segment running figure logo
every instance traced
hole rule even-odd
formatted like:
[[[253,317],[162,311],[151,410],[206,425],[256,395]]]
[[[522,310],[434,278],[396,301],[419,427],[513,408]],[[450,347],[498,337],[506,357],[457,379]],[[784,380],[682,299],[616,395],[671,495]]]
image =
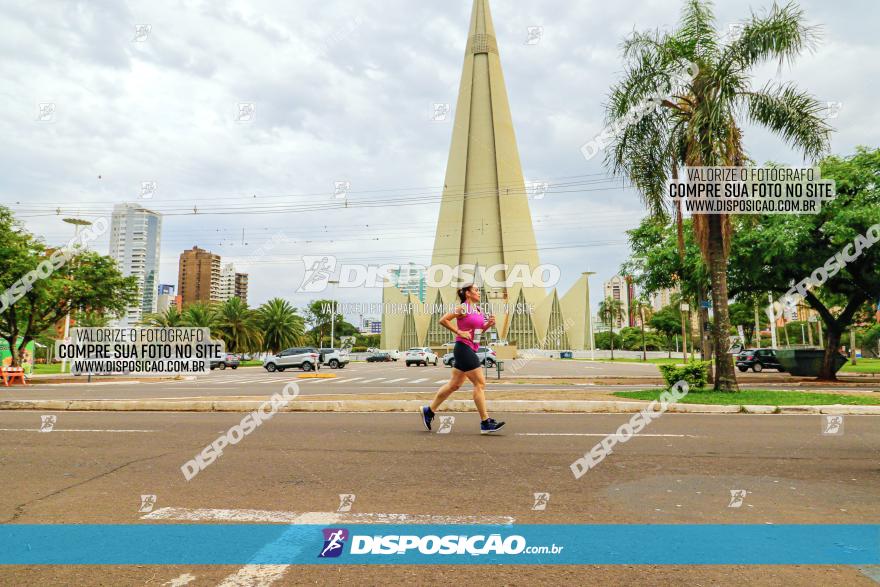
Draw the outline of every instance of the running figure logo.
[[[532,510],[538,511],[542,511],[546,510],[550,497],[550,493],[534,493],[534,504]]]
[[[455,420],[455,416],[442,416],[440,419],[440,425],[437,431],[437,434],[447,434],[451,432]]]
[[[352,506],[355,500],[355,494],[339,494],[340,502],[337,512],[347,512],[351,511]]]
[[[41,415],[41,421],[40,432],[50,432],[52,431],[57,420],[57,415]]]
[[[349,538],[349,533],[347,529],[337,528],[326,528],[322,530],[324,538],[323,546],[322,550],[319,554],[319,558],[333,558],[338,557],[342,554],[345,541]]]
[[[824,415],[822,423],[822,435],[839,435],[843,433],[843,416],[839,415]]]
[[[747,492],[746,490],[732,489],[734,490],[730,490],[730,501],[727,507],[734,508],[740,508],[744,502]]]
[[[141,505],[138,511],[140,513],[148,513],[152,511],[157,499],[157,495],[141,495]]]
[[[324,291],[333,272],[336,266],[336,256],[325,256],[303,255],[303,261],[305,268],[305,273],[301,285],[297,290],[298,294],[306,292],[313,293]]]

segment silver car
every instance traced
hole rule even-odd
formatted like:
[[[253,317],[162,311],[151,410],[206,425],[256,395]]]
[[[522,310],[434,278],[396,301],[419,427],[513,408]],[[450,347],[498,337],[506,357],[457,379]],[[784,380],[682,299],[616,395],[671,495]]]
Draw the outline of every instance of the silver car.
[[[288,368],[299,368],[305,371],[310,371],[320,368],[320,354],[316,349],[309,347],[304,348],[293,348],[287,349],[275,355],[268,356],[263,362],[263,366],[267,371],[272,372],[278,371],[281,372]]]

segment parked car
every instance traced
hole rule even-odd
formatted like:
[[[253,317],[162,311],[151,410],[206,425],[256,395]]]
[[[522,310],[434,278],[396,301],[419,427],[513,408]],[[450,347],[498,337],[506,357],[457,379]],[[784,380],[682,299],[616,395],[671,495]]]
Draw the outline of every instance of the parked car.
[[[282,372],[288,368],[299,368],[305,371],[311,371],[320,368],[321,363],[320,358],[320,354],[315,348],[309,347],[300,347],[296,348],[289,348],[275,355],[270,355],[263,360],[263,367],[270,372],[278,371]]]
[[[237,355],[231,354],[227,354],[223,359],[215,360],[210,361],[210,369],[213,370],[216,368],[222,370],[227,369],[225,368],[229,367],[233,369],[237,369],[240,363],[240,359]]]
[[[391,357],[390,353],[386,352],[375,352],[366,358],[366,362],[389,362],[393,360]]]
[[[396,361],[401,357],[401,353],[399,350],[395,349],[390,349],[388,350],[384,350],[380,352],[383,352],[388,353],[392,361]]]
[[[736,357],[736,366],[741,372],[745,372],[750,368],[755,372],[761,372],[764,368],[774,369],[780,372],[784,372],[784,369],[778,360],[775,349],[748,349],[743,351]]]
[[[340,349],[332,348],[322,348],[320,351],[322,365],[326,365],[332,368],[344,368],[350,361],[348,352]]]
[[[479,347],[477,351],[476,351],[482,365],[485,365],[489,367],[494,367],[497,361],[496,354],[494,350],[488,347]],[[450,352],[443,356],[442,361],[444,365],[455,368],[454,359],[454,355]]]
[[[436,366],[439,360],[436,354],[428,347],[413,347],[406,351],[405,356],[405,363],[407,367],[414,365],[421,365],[426,366],[430,363]]]

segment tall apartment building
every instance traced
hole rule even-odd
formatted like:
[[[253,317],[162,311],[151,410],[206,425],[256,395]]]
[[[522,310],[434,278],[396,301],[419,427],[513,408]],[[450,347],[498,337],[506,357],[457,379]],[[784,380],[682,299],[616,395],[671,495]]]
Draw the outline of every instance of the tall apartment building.
[[[417,266],[411,261],[408,266],[399,266],[389,272],[389,281],[404,294],[413,294],[423,303],[425,302],[427,289],[425,271],[423,267]]]
[[[221,300],[221,260],[220,256],[195,246],[190,250],[182,252],[179,259],[178,286],[178,293],[184,306],[192,303],[199,302],[207,303]]]
[[[225,301],[235,296],[235,271],[234,264],[230,263],[222,264],[219,291],[219,301]]]
[[[248,289],[248,285],[249,277],[247,273],[235,273],[234,286],[234,295],[242,300],[247,305]]]
[[[632,318],[630,309],[631,307],[631,302],[634,292],[632,285],[623,277],[619,275],[615,275],[608,281],[604,283],[604,299],[610,298],[621,302],[621,312],[619,316],[614,319],[614,327],[617,329],[627,326],[631,326]]]
[[[109,254],[116,262],[123,275],[137,277],[138,297],[137,303],[127,309],[126,314],[116,321],[116,325],[123,327],[134,326],[143,320],[144,315],[157,312],[159,259],[160,251],[161,215],[134,203],[114,204],[112,215]]]

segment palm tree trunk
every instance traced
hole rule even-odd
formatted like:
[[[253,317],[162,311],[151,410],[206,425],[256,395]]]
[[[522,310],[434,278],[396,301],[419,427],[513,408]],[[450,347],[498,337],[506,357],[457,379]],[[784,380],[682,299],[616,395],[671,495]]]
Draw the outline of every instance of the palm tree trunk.
[[[611,322],[610,325],[610,339],[609,337],[610,342],[611,360],[614,360],[614,356],[613,352],[614,350],[613,337],[614,333],[613,326],[613,322]]]
[[[644,308],[640,306],[640,319],[642,339],[643,351],[643,361],[647,361],[646,350],[645,327],[644,312]]]
[[[709,234],[708,239],[708,263],[712,286],[712,293],[715,321],[712,328],[716,368],[715,391],[736,392],[738,388],[732,356],[728,353],[730,324],[728,304],[727,269],[727,256],[724,251],[723,240],[722,215],[713,214],[708,217]]]

